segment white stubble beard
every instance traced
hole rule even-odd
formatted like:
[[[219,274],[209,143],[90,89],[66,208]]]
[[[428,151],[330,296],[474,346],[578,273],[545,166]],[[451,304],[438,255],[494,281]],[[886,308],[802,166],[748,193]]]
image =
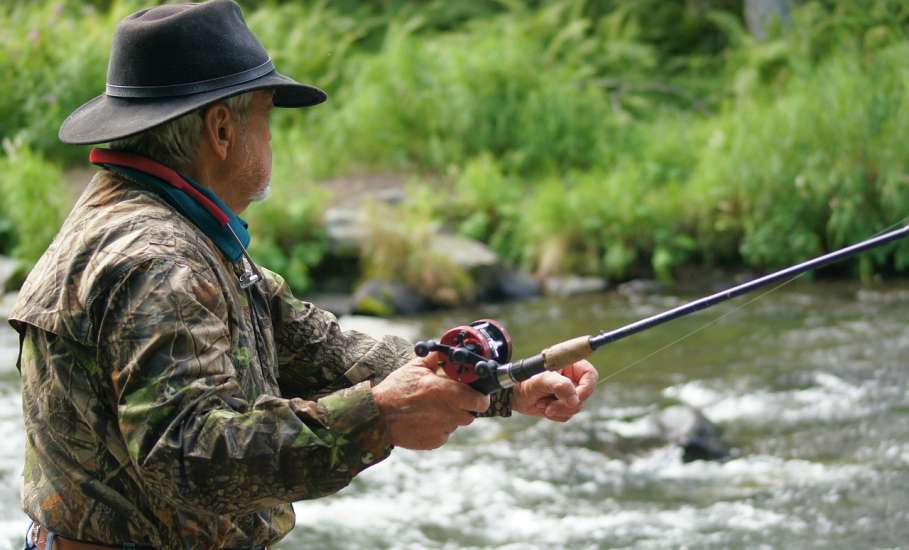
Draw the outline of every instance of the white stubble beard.
[[[271,182],[269,178],[266,182],[264,187],[256,193],[250,197],[250,202],[258,202],[263,201],[268,198],[271,194]]]

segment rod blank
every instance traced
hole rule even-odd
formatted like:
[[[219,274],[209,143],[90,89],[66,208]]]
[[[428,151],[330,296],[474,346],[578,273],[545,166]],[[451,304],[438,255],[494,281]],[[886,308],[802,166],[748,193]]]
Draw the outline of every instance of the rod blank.
[[[772,273],[759,278],[638,321],[611,331],[605,332],[590,338],[590,347],[594,350],[602,346],[670,321],[710,307],[719,303],[739,296],[765,286],[792,278],[802,273],[836,262],[896,240],[909,236],[909,225],[827,254]]]

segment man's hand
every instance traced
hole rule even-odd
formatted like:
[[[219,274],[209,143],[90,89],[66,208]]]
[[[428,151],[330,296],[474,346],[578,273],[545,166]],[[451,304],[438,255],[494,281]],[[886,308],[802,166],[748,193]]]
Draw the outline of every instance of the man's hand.
[[[489,397],[478,392],[466,385],[436,374],[437,353],[433,353],[424,358],[417,357],[392,373],[372,389],[374,399],[391,432],[391,438],[394,445],[410,449],[427,450],[439,447],[447,441],[451,433],[460,426],[466,426],[475,419],[470,412],[484,412],[490,407]]]
[[[594,391],[598,381],[598,373],[595,367],[585,359],[575,363],[559,372],[544,372],[516,385],[515,384],[512,403],[513,409],[524,414],[534,416],[543,416],[553,421],[564,422],[568,420],[580,411],[584,403]]]

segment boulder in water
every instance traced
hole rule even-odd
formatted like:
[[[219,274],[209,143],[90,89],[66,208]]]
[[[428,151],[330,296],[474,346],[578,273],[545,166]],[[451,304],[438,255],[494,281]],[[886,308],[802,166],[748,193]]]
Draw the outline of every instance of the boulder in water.
[[[604,427],[593,434],[595,448],[608,455],[622,458],[648,451],[656,447],[671,445],[679,447],[683,450],[682,462],[691,462],[697,460],[721,460],[730,457],[730,448],[722,441],[720,428],[713,423],[698,409],[689,405],[682,404],[620,420],[607,422]]]
[[[699,460],[721,460],[729,457],[731,450],[722,442],[720,429],[713,423],[699,410],[689,405],[675,405],[662,410],[655,414],[653,420],[662,436],[666,441],[679,446],[684,450],[683,461],[688,462]]]
[[[642,279],[634,279],[618,285],[617,290],[619,293],[627,296],[635,296],[657,294],[666,291],[666,285],[656,280]]]
[[[396,314],[401,315],[408,315],[425,311],[429,305],[425,299],[415,290],[404,284],[397,282],[387,281],[379,279],[371,279],[362,284],[355,292],[352,298],[352,312],[357,313],[384,317]]]
[[[502,270],[498,283],[498,287],[495,297],[500,297],[506,299],[524,299],[538,296],[541,292],[541,283],[528,273],[508,268]]]
[[[542,285],[543,291],[546,295],[564,297],[586,294],[603,292],[608,288],[608,280],[600,277],[589,277],[570,275],[568,276],[552,276],[544,279]]]

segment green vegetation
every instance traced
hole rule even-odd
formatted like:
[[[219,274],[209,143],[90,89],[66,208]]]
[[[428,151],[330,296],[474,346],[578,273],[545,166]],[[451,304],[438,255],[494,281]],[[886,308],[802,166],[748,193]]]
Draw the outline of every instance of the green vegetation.
[[[365,275],[385,280],[399,280],[437,303],[454,305],[474,297],[473,283],[468,275],[440,251],[427,247],[432,232],[438,223],[436,213],[442,206],[439,196],[426,187],[415,187],[410,193],[411,200],[395,210],[381,203],[368,206],[366,211],[368,219],[368,235],[363,244]]]
[[[251,208],[256,258],[284,274],[298,291],[311,284],[311,270],[326,254],[320,215],[329,199],[312,181],[371,171],[402,171],[426,182],[398,212],[375,214],[376,219],[399,219],[400,228],[376,222],[363,271],[463,295],[470,293],[470,282],[439,269],[428,273],[420,236],[439,224],[485,242],[518,265],[539,273],[577,272],[622,278],[650,274],[669,280],[680,265],[708,265],[765,269],[781,266],[871,235],[909,216],[908,146],[901,132],[909,124],[908,5],[900,0],[794,1],[789,30],[773,26],[767,39],[757,41],[743,26],[740,0],[539,1],[425,2],[390,0],[379,3],[344,2],[246,3],[247,18],[283,72],[327,89],[331,101],[315,109],[277,112],[274,121],[276,199]],[[13,69],[0,96],[0,136],[20,140],[29,164],[46,175],[42,186],[59,185],[59,167],[79,163],[85,152],[56,142],[56,126],[69,111],[101,90],[114,22],[141,4],[118,0],[85,4],[78,2],[22,3],[0,7],[0,64]],[[49,234],[21,226],[18,201],[38,200],[48,187],[27,196],[5,194],[0,205],[0,251],[32,260]],[[903,272],[909,268],[909,242],[882,249],[851,264],[856,275]],[[1,186],[7,191],[24,170],[7,151]]]
[[[4,154],[0,160],[0,238],[12,255],[24,261],[23,268],[30,269],[32,263],[40,256],[56,234],[64,219],[72,199],[64,194],[60,170],[56,165],[48,162],[20,142],[4,141]]]

